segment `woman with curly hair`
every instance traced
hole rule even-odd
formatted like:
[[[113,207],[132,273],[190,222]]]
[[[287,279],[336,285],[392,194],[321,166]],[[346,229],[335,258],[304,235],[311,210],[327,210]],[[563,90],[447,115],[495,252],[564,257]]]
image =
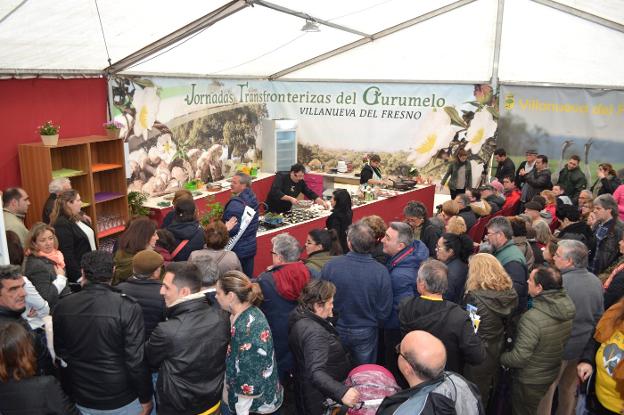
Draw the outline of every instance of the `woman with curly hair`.
[[[372,215],[362,218],[360,221],[370,227],[374,234],[376,241],[375,246],[371,254],[375,260],[385,266],[389,257],[383,251],[383,245],[381,241],[385,235],[387,229],[387,225],[381,217],[376,215]]]
[[[487,355],[486,359],[480,365],[471,365],[467,364],[464,370],[464,376],[478,386],[483,401],[486,406],[489,399],[491,386],[496,384],[496,377],[499,365],[499,359],[504,347],[505,339],[505,323],[515,310],[518,303],[518,298],[513,286],[512,281],[498,260],[492,255],[485,253],[479,253],[470,258],[464,303],[476,307],[476,313],[480,318],[478,326],[478,335],[484,343]]]
[[[457,235],[461,235],[466,234],[467,228],[465,220],[460,216],[454,216],[450,218],[446,224],[445,229],[446,233],[452,233]]]

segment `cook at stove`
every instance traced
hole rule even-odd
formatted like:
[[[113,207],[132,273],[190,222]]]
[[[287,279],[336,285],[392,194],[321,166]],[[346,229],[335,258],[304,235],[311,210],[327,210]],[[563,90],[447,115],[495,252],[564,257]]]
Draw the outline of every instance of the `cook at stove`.
[[[299,201],[297,198],[302,192],[308,199],[313,200],[317,204],[327,208],[327,204],[312,190],[308,187],[304,180],[305,172],[305,168],[300,162],[292,165],[289,172],[278,172],[276,175],[266,201],[269,212],[281,213],[289,211],[293,205],[298,205]]]

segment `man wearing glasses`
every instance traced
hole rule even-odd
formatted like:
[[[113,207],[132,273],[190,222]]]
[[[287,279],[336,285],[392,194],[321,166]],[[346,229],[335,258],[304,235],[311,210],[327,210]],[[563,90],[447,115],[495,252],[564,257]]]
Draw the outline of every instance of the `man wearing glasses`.
[[[410,388],[399,392],[384,399],[377,411],[377,415],[383,415],[432,414],[439,413],[440,408],[452,406],[457,414],[465,413],[480,414],[484,413],[482,404],[478,395],[473,392],[477,388],[455,372],[443,371],[446,363],[446,350],[441,341],[428,332],[415,330],[409,333],[396,348],[398,365]]]
[[[527,278],[528,272],[525,256],[514,243],[512,239],[513,235],[511,224],[506,217],[499,216],[491,219],[488,223],[486,236],[487,240],[494,250],[493,254],[499,261],[512,280],[514,288],[518,295],[518,307],[517,312],[521,313],[526,310],[528,298]]]

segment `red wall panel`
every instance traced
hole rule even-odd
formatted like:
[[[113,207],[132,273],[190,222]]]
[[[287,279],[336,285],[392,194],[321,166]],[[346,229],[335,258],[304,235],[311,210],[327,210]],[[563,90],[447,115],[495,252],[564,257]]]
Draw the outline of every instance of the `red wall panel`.
[[[105,78],[92,78],[90,79],[32,79],[20,80],[16,79],[0,80],[0,190],[21,184],[17,148],[18,144],[39,141],[39,136],[35,129],[48,119],[61,126],[59,139],[105,133],[102,126],[107,116],[107,86]]]

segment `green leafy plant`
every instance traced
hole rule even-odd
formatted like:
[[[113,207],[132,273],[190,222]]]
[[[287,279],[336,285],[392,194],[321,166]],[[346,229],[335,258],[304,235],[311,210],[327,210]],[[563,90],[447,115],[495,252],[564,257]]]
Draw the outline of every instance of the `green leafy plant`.
[[[109,121],[108,121],[103,124],[103,127],[108,130],[117,130],[122,128],[123,126],[123,124],[121,122],[113,120]]]
[[[52,121],[48,121],[43,124],[43,125],[38,127],[36,131],[37,132],[41,135],[57,135],[60,129],[60,125],[54,125]]]
[[[200,218],[201,225],[205,227],[209,224],[222,219],[224,208],[220,202],[216,201],[214,195],[210,195],[208,199],[208,203],[206,205],[207,210],[204,212]]]
[[[149,216],[149,209],[142,204],[147,200],[148,196],[146,193],[136,192],[138,191],[133,191],[128,194],[128,203],[130,210],[131,216]]]

